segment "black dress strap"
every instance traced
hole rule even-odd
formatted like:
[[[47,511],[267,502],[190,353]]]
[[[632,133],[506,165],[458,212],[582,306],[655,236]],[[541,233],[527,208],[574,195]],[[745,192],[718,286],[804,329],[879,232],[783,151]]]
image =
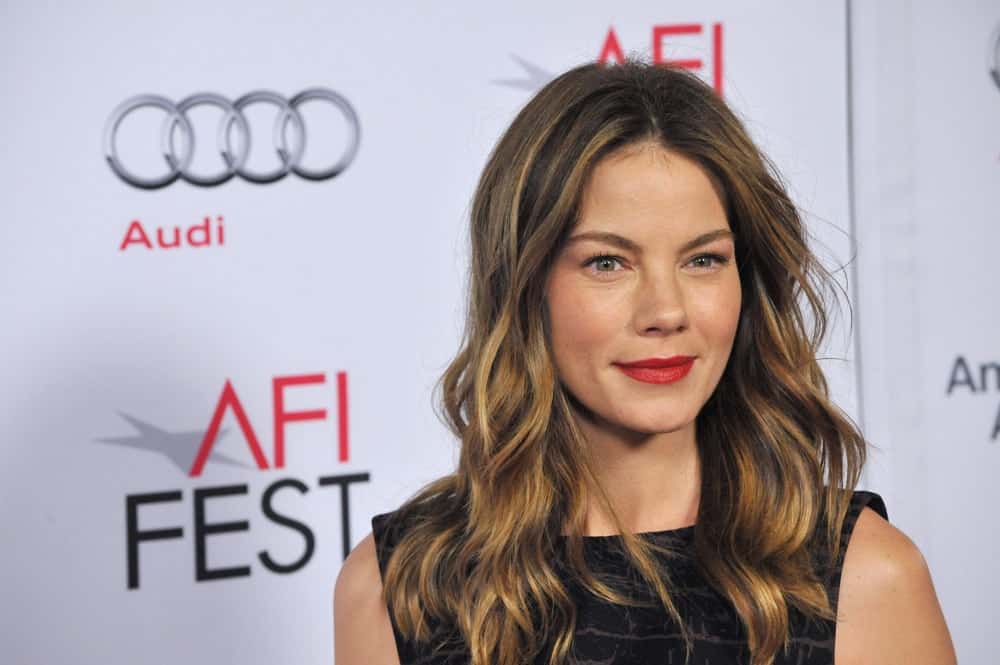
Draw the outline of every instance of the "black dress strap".
[[[425,617],[431,637],[427,643],[412,641],[404,636],[397,623],[391,605],[387,605],[400,665],[468,665],[468,655],[461,644],[456,643],[454,631],[445,630],[445,626],[433,618]],[[403,537],[408,526],[406,518],[398,511],[377,515],[372,518],[372,530],[381,577],[384,583],[386,570],[393,551]]]
[[[396,544],[397,538],[394,537],[393,529],[390,529],[390,519],[392,513],[377,514],[371,519],[372,530],[376,551],[380,573],[384,576],[389,557]]]
[[[373,516],[371,521],[373,536],[381,579],[384,581],[389,559],[400,537],[400,527],[393,518],[396,513],[386,513]],[[389,615],[397,650],[397,654],[401,665],[417,662],[418,655],[415,650],[413,645],[403,637],[392,611],[389,606]]]

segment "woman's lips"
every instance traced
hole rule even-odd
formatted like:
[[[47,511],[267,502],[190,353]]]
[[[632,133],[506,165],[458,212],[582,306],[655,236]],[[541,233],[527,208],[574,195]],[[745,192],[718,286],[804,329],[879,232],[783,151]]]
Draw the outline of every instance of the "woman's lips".
[[[618,368],[629,377],[646,383],[661,384],[671,383],[684,378],[692,368],[695,357],[681,356],[675,356],[670,358],[661,359],[657,358],[646,359],[630,363],[614,363]]]

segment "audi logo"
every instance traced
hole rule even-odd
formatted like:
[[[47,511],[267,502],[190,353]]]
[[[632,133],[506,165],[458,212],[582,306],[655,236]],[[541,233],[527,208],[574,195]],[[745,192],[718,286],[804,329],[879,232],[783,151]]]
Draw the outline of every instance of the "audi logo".
[[[321,181],[335,177],[346,169],[355,157],[360,142],[360,127],[357,115],[350,103],[340,94],[326,88],[310,88],[288,99],[274,92],[262,90],[248,93],[231,102],[221,95],[208,92],[194,94],[176,103],[164,97],[150,94],[137,95],[124,101],[113,110],[105,126],[103,141],[105,158],[113,172],[126,183],[142,189],[156,189],[168,186],[179,178],[197,186],[208,187],[219,185],[237,176],[251,182],[265,184],[277,181],[292,173],[308,180]],[[160,146],[167,168],[165,174],[155,177],[144,177],[131,172],[122,162],[117,149],[117,136],[121,123],[130,113],[144,107],[158,108],[166,112],[160,130]],[[348,140],[338,160],[325,168],[309,169],[299,164],[306,145],[306,125],[298,109],[301,104],[313,100],[331,103],[346,119]],[[193,127],[187,115],[187,110],[200,105],[216,106],[223,111],[215,136],[217,149],[222,158],[222,167],[217,173],[195,174],[190,169],[196,142]],[[243,110],[253,104],[270,104],[279,108],[271,133],[271,140],[278,158],[278,165],[269,171],[257,172],[248,169],[246,163],[251,143],[251,130]]]

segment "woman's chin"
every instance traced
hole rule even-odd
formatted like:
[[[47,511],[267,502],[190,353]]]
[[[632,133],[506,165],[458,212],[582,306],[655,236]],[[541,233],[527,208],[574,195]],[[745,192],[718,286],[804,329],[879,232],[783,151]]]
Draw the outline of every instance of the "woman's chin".
[[[693,425],[693,418],[672,416],[668,418],[658,414],[629,414],[631,415],[619,418],[615,424],[621,429],[631,431],[637,434],[647,436],[670,433],[685,430]]]

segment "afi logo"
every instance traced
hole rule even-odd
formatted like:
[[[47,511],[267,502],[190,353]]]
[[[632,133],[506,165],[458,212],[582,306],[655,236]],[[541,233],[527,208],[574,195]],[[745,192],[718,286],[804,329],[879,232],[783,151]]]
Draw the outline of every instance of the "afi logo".
[[[709,33],[709,28],[700,24],[670,24],[666,25],[653,25],[651,33],[652,59],[654,64],[669,64],[698,71],[704,70],[705,65],[701,58],[677,59],[666,58],[664,54],[664,45],[669,41],[688,41],[692,38],[697,38],[704,42],[705,38],[702,33]],[[712,85],[718,93],[722,94],[723,61],[722,50],[722,23],[715,23],[711,25],[712,77]],[[602,64],[610,62],[623,62],[625,58],[619,39],[613,27],[610,27],[602,46],[597,61]]]
[[[269,572],[285,575],[299,571],[312,559],[319,543],[315,529],[293,510],[288,514],[286,502],[313,496],[309,483],[297,477],[267,478],[268,485],[260,491],[247,483],[194,487],[191,491],[191,529],[184,528],[182,515],[187,493],[181,488],[125,494],[125,536],[127,589],[138,589],[140,585],[140,545],[147,547],[164,540],[190,539],[195,582],[251,576],[251,561],[256,560]],[[286,391],[294,387],[326,384],[325,373],[273,377],[271,382],[273,425],[273,453],[269,460],[236,389],[228,378],[224,383],[206,432],[168,432],[123,414],[140,432],[139,436],[102,439],[109,443],[164,453],[191,477],[200,476],[207,461],[232,464],[241,463],[213,449],[218,438],[226,433],[220,427],[227,410],[232,412],[258,469],[279,469],[285,466],[286,428],[290,422],[327,420],[327,409],[289,410],[286,406]],[[250,520],[211,521],[209,517],[208,503],[240,501],[241,496],[244,511],[259,510],[264,519],[256,522],[258,530],[286,529],[298,534],[302,541],[302,551],[293,561],[275,558],[261,540],[249,538],[248,549],[238,561],[240,565],[209,565],[209,546],[216,536],[238,532],[252,536]],[[318,476],[313,484],[316,489],[339,488],[340,512],[338,528],[343,558],[347,557],[351,544],[349,491],[352,485],[370,482],[371,476],[367,471]],[[347,373],[339,370],[336,374],[335,399],[338,422],[338,462],[343,463],[349,460],[347,408]],[[173,527],[143,528],[140,517],[143,508],[152,505],[163,511],[172,511]]]
[[[218,400],[208,428],[189,471],[189,477],[199,477],[218,437],[221,423],[227,409],[232,411],[258,468],[264,471],[270,467],[255,431],[232,383],[227,379]],[[305,411],[286,411],[285,406],[285,389],[294,386],[326,383],[325,373],[277,377],[272,380],[273,423],[274,427],[273,463],[275,468],[283,468],[285,464],[285,431],[288,423],[310,420],[324,420],[328,417],[326,409],[316,409]],[[337,372],[338,444],[338,462],[346,462],[349,458],[347,419],[347,377],[345,371]]]

